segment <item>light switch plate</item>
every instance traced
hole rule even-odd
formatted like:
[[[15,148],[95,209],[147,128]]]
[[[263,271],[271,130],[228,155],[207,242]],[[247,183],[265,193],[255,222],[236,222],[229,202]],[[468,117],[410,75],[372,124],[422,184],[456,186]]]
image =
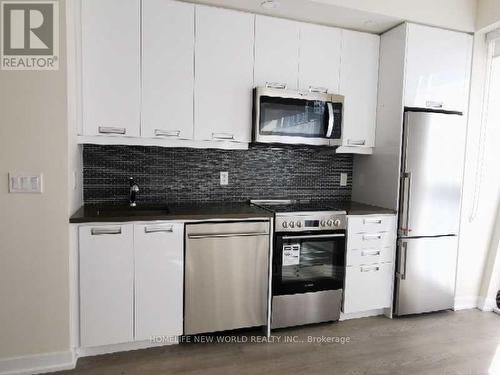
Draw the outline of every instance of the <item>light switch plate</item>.
[[[9,173],[9,193],[42,193],[42,174],[36,175],[19,174],[15,174]]]
[[[228,173],[227,171],[223,172],[221,170],[220,175],[220,185],[223,186],[228,185],[229,180],[228,182],[229,176],[228,178]]]
[[[344,186],[343,187],[347,186],[347,177],[348,177],[347,173],[340,173],[340,186]]]

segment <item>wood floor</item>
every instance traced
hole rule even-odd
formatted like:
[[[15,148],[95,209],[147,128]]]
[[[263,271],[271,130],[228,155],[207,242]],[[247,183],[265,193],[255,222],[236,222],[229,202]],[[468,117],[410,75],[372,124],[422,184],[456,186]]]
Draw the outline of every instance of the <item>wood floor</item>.
[[[249,342],[261,332],[255,332],[255,336],[247,332],[238,339],[247,343],[190,343],[79,359],[76,369],[63,374],[257,374],[261,375],[284,374],[371,374],[500,374],[500,315],[472,310],[455,312],[445,312],[390,320],[383,317],[366,318],[334,323],[275,331],[276,343],[263,343]],[[334,342],[307,343],[308,337],[319,338],[331,338]],[[349,337],[349,342],[342,344],[334,341]],[[286,337],[304,342],[284,342]]]

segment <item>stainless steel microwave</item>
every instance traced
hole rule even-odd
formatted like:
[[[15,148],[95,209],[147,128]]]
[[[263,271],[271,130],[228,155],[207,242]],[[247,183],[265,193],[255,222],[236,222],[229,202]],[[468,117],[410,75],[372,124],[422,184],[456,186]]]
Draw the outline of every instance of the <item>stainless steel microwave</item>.
[[[342,129],[344,96],[321,92],[301,91],[267,87],[256,87],[254,91],[254,109],[253,142],[261,143],[302,144],[324,146],[337,146],[342,144]]]

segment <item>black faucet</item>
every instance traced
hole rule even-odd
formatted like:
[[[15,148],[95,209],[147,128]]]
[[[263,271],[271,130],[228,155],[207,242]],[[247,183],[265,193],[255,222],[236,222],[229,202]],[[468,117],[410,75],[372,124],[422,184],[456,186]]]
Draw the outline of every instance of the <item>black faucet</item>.
[[[133,177],[130,177],[129,180],[130,187],[129,196],[129,205],[130,207],[134,207],[137,205],[136,202],[136,195],[138,191],[139,193],[139,187],[135,182]]]

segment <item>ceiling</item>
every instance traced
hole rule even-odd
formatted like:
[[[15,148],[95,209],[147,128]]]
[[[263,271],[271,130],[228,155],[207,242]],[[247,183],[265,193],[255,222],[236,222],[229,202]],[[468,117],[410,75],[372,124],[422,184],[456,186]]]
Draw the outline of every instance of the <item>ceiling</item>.
[[[379,34],[395,26],[403,21],[403,19],[344,7],[332,4],[327,2],[315,0],[277,0],[278,6],[273,9],[267,9],[261,6],[262,0],[187,0],[190,2],[217,6],[225,8],[234,9],[260,14],[286,18],[294,20],[315,23],[330,26],[334,26]]]

